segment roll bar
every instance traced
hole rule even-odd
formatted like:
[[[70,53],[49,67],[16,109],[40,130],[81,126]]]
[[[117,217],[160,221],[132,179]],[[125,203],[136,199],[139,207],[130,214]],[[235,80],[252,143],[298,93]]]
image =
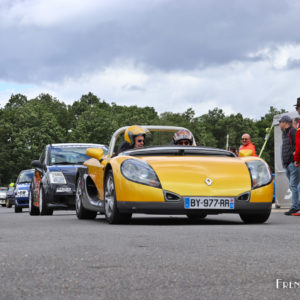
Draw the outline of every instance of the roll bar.
[[[167,132],[176,132],[179,130],[188,130],[187,128],[175,126],[152,125],[137,125],[139,126],[146,130],[160,132],[158,131]],[[112,136],[109,146],[108,154],[111,158],[112,157],[114,148],[118,137],[123,133],[124,133],[129,126],[124,126],[115,131]],[[193,136],[193,146],[196,146],[195,138]]]

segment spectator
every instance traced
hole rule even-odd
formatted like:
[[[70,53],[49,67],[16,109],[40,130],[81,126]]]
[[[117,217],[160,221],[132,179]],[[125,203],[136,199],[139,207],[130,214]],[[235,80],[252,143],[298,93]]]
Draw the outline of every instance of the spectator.
[[[295,166],[299,167],[300,165],[300,121],[298,121],[297,131],[296,136],[296,144],[294,156]],[[297,105],[296,103],[295,107],[297,111],[299,115],[300,113],[300,97],[298,98],[297,99]]]
[[[242,139],[242,144],[239,149],[239,155],[240,157],[247,156],[257,156],[256,151],[255,145],[251,142],[251,138],[249,134],[245,133],[242,136],[241,141]]]
[[[296,129],[298,129],[298,125],[300,118],[297,117],[293,119],[293,121],[292,126]]]
[[[296,145],[294,155],[294,163],[296,167],[299,167],[300,165],[300,120],[299,118],[295,118],[294,121],[295,124],[295,120],[298,119],[298,123],[296,127],[295,128],[297,129],[296,136]],[[297,97],[297,102],[295,106],[295,107],[297,111],[299,115],[300,113],[300,96],[298,99]],[[300,211],[297,212],[292,214],[293,215],[300,216]],[[299,189],[300,187],[299,182],[298,184],[298,192],[300,193]],[[300,182],[300,177],[299,180]]]
[[[294,156],[293,154],[295,150],[296,140],[296,129],[292,125],[292,119],[287,115],[283,115],[279,121],[280,128],[282,131],[282,145],[281,152],[282,164],[286,171],[286,175],[288,179],[290,189],[292,193],[292,205],[289,211],[288,211],[283,214],[288,215],[292,215],[300,210],[299,195],[298,187],[300,176],[299,172],[299,168],[295,166],[294,161]]]

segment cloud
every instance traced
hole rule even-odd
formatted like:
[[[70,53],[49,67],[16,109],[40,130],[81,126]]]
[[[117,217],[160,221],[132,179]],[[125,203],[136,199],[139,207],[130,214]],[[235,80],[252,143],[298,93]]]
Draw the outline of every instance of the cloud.
[[[298,69],[292,69],[274,70],[273,62],[266,58],[264,60],[228,63],[221,66],[213,66],[203,70],[199,69],[190,71],[182,70],[171,72],[156,70],[150,71],[142,65],[138,65],[131,61],[124,63],[119,62],[98,72],[84,74],[78,78],[69,77],[60,82],[48,82],[33,88],[32,86],[26,88],[22,85],[21,90],[30,98],[36,97],[41,92],[48,93],[69,104],[78,99],[84,94],[91,92],[109,103],[114,102],[121,105],[153,106],[160,113],[168,111],[177,112],[184,112],[190,107],[194,109],[197,115],[203,114],[216,107],[222,109],[226,114],[239,113],[245,116],[257,119],[267,113],[271,105],[278,108],[292,109],[299,90],[297,83]],[[7,97],[12,93],[7,93]]]
[[[124,1],[118,0],[105,1],[93,0],[86,1],[74,0],[2,0],[0,4],[0,83],[0,94],[4,100],[10,93],[18,91],[29,96],[34,97],[43,92],[48,92],[66,102],[77,100],[81,95],[90,91],[105,99],[121,104],[149,105],[155,107],[159,112],[168,111],[183,111],[192,106],[199,114],[218,106],[228,113],[239,112],[257,118],[272,105],[279,108],[286,108],[299,95],[296,78],[299,78],[300,46],[299,22],[300,4],[297,0],[282,0],[225,1],[213,0],[201,1],[145,0],[141,1],[133,0]]]

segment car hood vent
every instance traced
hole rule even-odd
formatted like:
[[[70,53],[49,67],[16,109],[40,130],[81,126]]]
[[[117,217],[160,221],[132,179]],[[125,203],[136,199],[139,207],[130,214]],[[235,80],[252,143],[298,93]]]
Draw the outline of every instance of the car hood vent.
[[[164,191],[165,201],[168,202],[179,202],[182,198],[182,197],[174,193],[168,191]]]

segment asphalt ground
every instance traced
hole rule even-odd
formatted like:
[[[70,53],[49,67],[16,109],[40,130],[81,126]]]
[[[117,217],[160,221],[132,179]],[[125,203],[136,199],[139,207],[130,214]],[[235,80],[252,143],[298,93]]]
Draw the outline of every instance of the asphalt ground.
[[[55,211],[53,216],[30,216],[27,211],[17,214],[11,209],[0,207],[0,299],[123,299],[253,299],[299,299],[300,291],[300,238],[299,233],[300,217],[283,215],[284,209],[274,209],[267,223],[259,225],[247,225],[242,223],[238,215],[226,215],[210,216],[197,223],[193,223],[183,216],[134,215],[132,222],[128,225],[108,225],[101,214],[94,220],[78,220],[74,212]]]

